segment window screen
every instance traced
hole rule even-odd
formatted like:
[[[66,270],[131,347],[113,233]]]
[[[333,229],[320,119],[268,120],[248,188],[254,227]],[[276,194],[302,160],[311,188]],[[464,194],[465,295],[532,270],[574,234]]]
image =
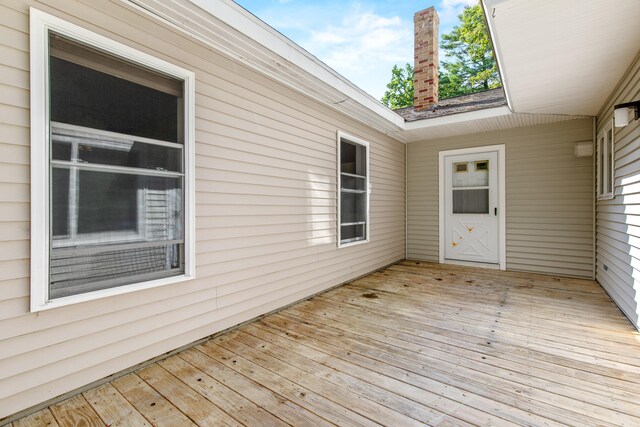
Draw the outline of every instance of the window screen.
[[[367,239],[368,201],[367,146],[341,138],[340,143],[340,238],[341,244],[365,240]]]
[[[452,208],[454,214],[489,214],[489,169],[490,165],[488,160],[478,160],[480,161],[454,163],[452,181]],[[464,169],[465,173],[461,174],[459,169]]]
[[[50,225],[51,235],[49,285],[49,298],[53,299],[165,277],[184,274],[184,131],[180,117],[183,99],[181,85],[169,78],[51,34],[49,66],[50,86],[50,192]]]

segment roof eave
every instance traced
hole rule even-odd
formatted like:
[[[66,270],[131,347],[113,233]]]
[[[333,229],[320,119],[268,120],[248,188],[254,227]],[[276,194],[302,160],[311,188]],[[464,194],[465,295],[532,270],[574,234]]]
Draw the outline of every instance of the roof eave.
[[[175,0],[170,7],[160,0],[121,0],[132,5],[142,12],[160,18],[174,28],[211,47],[233,60],[244,64],[266,76],[358,121],[386,134],[395,134],[395,138],[401,140],[401,136],[397,133],[404,128],[404,119],[305,50],[232,1],[228,0]],[[203,11],[209,16],[203,18]]]
[[[512,113],[508,106],[504,105],[503,106],[483,109],[467,112],[438,117],[406,122],[404,126],[406,130],[413,130],[426,129],[431,127],[455,124],[476,120],[507,115]]]

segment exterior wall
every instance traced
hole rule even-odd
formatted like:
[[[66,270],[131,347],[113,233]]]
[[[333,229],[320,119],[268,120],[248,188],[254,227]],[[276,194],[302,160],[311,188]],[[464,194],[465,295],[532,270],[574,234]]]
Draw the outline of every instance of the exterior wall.
[[[623,128],[614,128],[615,155],[614,160],[614,198],[610,200],[598,200],[596,216],[597,243],[596,248],[596,279],[636,327],[640,328],[640,286],[637,281],[640,276],[640,205],[638,201],[640,193],[640,121],[631,121],[629,125]],[[621,80],[619,84],[601,110],[597,118],[597,130],[611,121],[613,114],[613,106],[620,103],[634,101],[640,99],[640,54]]]
[[[405,146],[229,60],[120,1],[85,2],[81,0],[47,1],[9,0],[0,4],[0,231],[0,414],[1,418],[188,343],[402,259],[405,254]],[[29,5],[196,72],[196,280],[35,313],[29,313],[29,203],[30,199],[29,72]],[[371,180],[371,243],[336,249],[336,130],[342,130],[370,142]]]
[[[582,119],[557,123],[410,143],[407,149],[407,186],[408,258],[439,262],[439,193],[438,156],[440,151],[498,144],[506,144],[506,247],[507,269],[592,278],[593,258],[593,209],[592,158],[575,159],[573,155],[574,142],[592,140],[592,119]]]

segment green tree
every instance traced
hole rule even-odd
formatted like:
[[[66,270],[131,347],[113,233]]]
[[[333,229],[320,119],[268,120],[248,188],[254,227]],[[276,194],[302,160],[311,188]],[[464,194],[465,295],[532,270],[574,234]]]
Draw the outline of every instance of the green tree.
[[[394,64],[393,68],[391,81],[387,85],[388,90],[385,93],[381,100],[386,106],[392,109],[397,109],[413,105],[414,89],[414,69],[408,62],[403,69]]]
[[[500,87],[500,81],[485,23],[483,12],[480,5],[465,8],[459,16],[460,24],[454,27],[450,33],[442,35],[442,41],[440,46],[446,53],[445,57],[450,59],[440,62],[439,97],[442,99]]]

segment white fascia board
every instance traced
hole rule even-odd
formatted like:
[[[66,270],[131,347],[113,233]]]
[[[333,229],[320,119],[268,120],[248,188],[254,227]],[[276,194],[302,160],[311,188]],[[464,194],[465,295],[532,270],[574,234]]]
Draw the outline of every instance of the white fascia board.
[[[425,129],[438,126],[451,125],[471,121],[495,117],[509,115],[513,113],[508,106],[502,106],[500,107],[490,108],[464,113],[454,114],[446,116],[419,120],[405,123],[404,128],[406,131]]]
[[[497,66],[499,72],[502,85],[509,108],[513,111],[513,105],[511,101],[509,83],[507,79],[502,58],[503,57],[500,46],[496,36],[495,25],[493,18],[493,10],[496,5],[504,1],[505,0],[482,0],[480,2],[487,25],[491,43],[492,43],[494,55]]]
[[[347,97],[366,107],[399,128],[404,128],[404,119],[386,107],[374,98],[340,75],[315,57],[232,1],[228,0],[189,0],[195,5],[246,36],[295,65],[324,83],[334,88],[342,93]]]

